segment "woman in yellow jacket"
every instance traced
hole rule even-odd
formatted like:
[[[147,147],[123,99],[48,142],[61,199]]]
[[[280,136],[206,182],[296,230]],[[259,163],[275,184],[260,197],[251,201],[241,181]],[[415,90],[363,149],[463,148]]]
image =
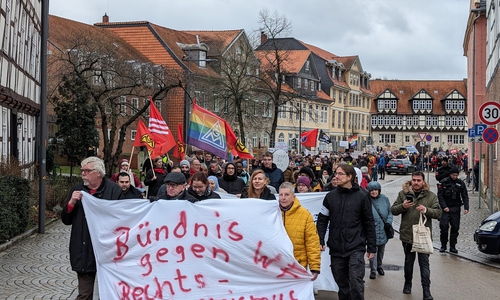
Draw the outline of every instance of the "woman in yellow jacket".
[[[288,235],[293,244],[294,252],[294,256],[298,263],[307,269],[308,267],[313,276],[312,280],[315,281],[320,271],[320,265],[321,259],[319,238],[313,218],[309,211],[305,208],[301,206],[300,202],[296,197],[294,193],[294,187],[292,183],[284,182],[279,189],[279,203],[285,228]]]

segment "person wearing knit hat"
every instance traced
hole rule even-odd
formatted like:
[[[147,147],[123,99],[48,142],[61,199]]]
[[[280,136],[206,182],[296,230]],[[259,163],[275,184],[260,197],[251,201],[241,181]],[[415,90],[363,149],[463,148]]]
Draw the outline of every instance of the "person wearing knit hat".
[[[310,184],[310,191],[314,192],[318,192],[321,191],[321,185],[315,179],[314,173],[312,169],[310,167],[306,166],[304,166],[298,171],[298,175],[297,182],[299,178],[303,176],[307,176],[309,178]]]
[[[186,179],[187,180],[190,176],[190,162],[187,160],[182,160],[179,165],[181,169],[181,173],[183,173]]]
[[[130,180],[130,184],[135,187],[140,188],[142,188],[142,183],[140,179],[138,177],[129,167],[129,161],[126,159],[122,159],[119,161],[118,168],[119,166],[119,171],[115,173],[111,176],[110,180],[116,183],[118,183],[118,181],[119,173],[124,172],[129,174]]]
[[[306,176],[299,176],[297,180],[296,187],[296,192],[299,193],[304,193],[311,192],[311,186],[310,179]]]

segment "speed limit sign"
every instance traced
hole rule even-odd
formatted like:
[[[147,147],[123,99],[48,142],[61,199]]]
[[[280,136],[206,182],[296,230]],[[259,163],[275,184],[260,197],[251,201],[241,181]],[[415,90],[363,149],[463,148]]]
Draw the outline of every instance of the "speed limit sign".
[[[490,125],[495,125],[500,122],[500,104],[496,102],[490,101],[491,102],[486,102],[482,105],[481,106],[479,110],[479,117],[481,121],[485,124]]]

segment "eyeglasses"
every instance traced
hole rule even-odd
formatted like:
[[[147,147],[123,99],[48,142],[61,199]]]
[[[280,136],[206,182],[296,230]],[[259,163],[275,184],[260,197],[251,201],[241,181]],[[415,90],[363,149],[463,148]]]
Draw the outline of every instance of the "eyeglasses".
[[[348,175],[346,173],[336,172],[334,172],[333,175],[336,176],[341,176]]]
[[[168,188],[175,188],[179,186],[180,184],[171,183],[167,183],[166,186]]]
[[[89,174],[95,170],[96,169],[81,169],[81,173],[84,174]]]

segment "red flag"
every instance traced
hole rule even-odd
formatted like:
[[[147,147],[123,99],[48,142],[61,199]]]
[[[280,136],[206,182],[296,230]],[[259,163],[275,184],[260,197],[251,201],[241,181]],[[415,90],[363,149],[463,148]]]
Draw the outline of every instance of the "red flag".
[[[184,160],[185,148],[183,140],[183,128],[182,123],[179,123],[178,126],[178,134],[177,147],[174,148],[174,151],[173,156],[178,158],[180,160]]]
[[[225,126],[226,136],[227,146],[234,156],[238,155],[237,156],[242,159],[250,159],[254,158],[253,156],[244,145],[236,136],[229,124],[225,120]]]
[[[151,136],[157,145],[154,151],[156,155],[162,155],[166,153],[177,144],[168,126],[161,115],[157,108],[155,106],[151,96],[150,98],[150,108],[149,129],[151,133]]]
[[[314,130],[303,132],[301,134],[301,138],[300,143],[304,146],[309,148],[314,147],[316,147],[316,143],[318,132],[319,129],[314,129]]]
[[[150,132],[146,127],[142,121],[143,120],[139,120],[135,138],[134,143],[134,147],[146,146],[148,150],[148,151],[152,151],[155,147],[155,142],[151,137]]]

